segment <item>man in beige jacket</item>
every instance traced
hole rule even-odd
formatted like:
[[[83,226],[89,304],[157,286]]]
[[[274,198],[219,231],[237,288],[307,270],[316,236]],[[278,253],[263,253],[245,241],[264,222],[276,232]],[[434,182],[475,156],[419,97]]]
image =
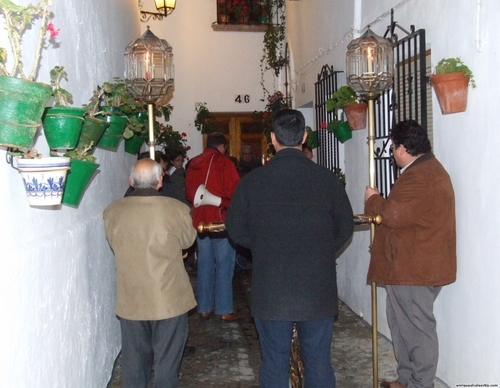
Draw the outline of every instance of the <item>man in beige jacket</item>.
[[[149,387],[153,378],[153,387],[178,387],[178,376],[185,343],[188,335],[188,311],[195,307],[196,303],[191,285],[183,264],[182,249],[190,248],[196,237],[196,231],[192,225],[192,220],[189,207],[173,198],[161,196],[158,191],[162,183],[162,170],[159,164],[150,159],[143,159],[135,163],[131,170],[130,183],[135,189],[130,196],[117,200],[103,211],[106,236],[115,256],[117,292],[116,301],[116,313],[120,320],[122,339],[122,388]],[[154,359],[154,378],[152,375]]]

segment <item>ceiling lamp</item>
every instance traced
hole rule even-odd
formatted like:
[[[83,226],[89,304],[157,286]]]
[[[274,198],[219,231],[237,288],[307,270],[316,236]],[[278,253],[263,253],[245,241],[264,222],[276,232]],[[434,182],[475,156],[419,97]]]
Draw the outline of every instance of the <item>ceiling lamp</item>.
[[[160,12],[156,13],[142,10],[142,6],[143,4],[142,0],[139,0],[139,6],[141,9],[141,22],[145,22],[153,18],[153,20],[162,20],[172,13],[175,8],[176,4],[176,0],[155,0],[156,9]]]

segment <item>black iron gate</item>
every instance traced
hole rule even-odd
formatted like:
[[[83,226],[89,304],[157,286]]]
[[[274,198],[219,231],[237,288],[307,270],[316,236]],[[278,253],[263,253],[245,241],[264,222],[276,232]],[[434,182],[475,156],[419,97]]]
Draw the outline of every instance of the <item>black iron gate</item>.
[[[394,59],[395,63],[393,88],[379,97],[375,102],[375,153],[376,185],[383,196],[387,196],[397,177],[398,170],[392,157],[390,146],[390,131],[394,124],[402,120],[413,119],[419,122],[428,133],[432,144],[431,94],[428,79],[431,70],[430,57],[430,50],[426,52],[425,30],[421,29],[417,31],[411,25],[411,31],[406,31],[392,20],[385,34],[394,43]],[[337,89],[337,72],[331,67],[324,65],[315,84],[316,102],[315,108],[316,124],[319,139],[318,156],[318,163],[332,170],[340,167],[339,154],[339,142],[331,132],[321,128],[322,122],[328,122],[336,118],[333,112],[326,112],[326,102]],[[396,27],[407,35],[400,40],[396,32]]]
[[[429,92],[428,76],[430,71],[430,64],[428,60],[428,53],[426,52],[425,33],[423,29],[416,31],[412,25],[410,33],[402,28],[393,21],[386,31],[385,37],[389,36],[394,45],[394,60],[395,64],[393,78],[393,88],[379,97],[375,102],[375,152],[376,186],[386,198],[397,177],[398,169],[393,160],[390,145],[390,131],[393,126],[400,121],[410,119],[417,120],[429,133],[428,116],[428,109],[430,102],[428,98]],[[396,33],[396,27],[408,35],[400,40]],[[430,135],[432,140],[432,129]]]
[[[338,71],[334,71],[333,66],[324,65],[317,77],[317,81],[315,84],[315,109],[316,127],[318,135],[318,144],[317,154],[318,164],[324,166],[333,171],[337,171],[336,169],[340,168],[339,153],[339,142],[333,133],[323,128],[323,123],[327,123],[336,118],[334,112],[328,112],[326,108],[326,102],[338,88],[337,77]]]

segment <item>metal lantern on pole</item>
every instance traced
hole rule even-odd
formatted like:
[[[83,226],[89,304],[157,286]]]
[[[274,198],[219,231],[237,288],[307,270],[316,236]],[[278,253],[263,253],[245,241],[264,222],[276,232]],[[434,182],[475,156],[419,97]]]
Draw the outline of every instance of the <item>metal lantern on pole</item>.
[[[150,149],[150,156],[154,161],[155,155],[154,116],[154,104],[158,98],[165,95],[174,88],[174,71],[172,47],[166,40],[159,38],[152,33],[148,26],[147,31],[139,38],[128,45],[125,50],[125,82],[130,92],[148,104],[149,145]]]
[[[368,27],[367,31],[360,37],[349,43],[346,58],[346,75],[349,86],[368,100],[368,115],[369,119],[368,132],[369,158],[369,185],[375,188],[375,163],[374,146],[375,140],[374,117],[374,101],[384,92],[391,88],[393,81],[393,45],[391,41],[375,34]],[[378,352],[377,297],[376,283],[372,282],[371,286],[372,308],[372,338],[373,360],[373,387],[378,388]],[[375,230],[375,223],[370,223],[370,242],[372,244]]]

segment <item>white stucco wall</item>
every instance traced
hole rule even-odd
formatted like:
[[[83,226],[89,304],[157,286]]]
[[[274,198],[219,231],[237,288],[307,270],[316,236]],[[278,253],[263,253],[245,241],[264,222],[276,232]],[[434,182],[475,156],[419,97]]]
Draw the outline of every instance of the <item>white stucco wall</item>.
[[[322,65],[333,65],[336,70],[344,70],[346,47],[354,35],[352,28],[359,29],[370,23],[374,32],[382,35],[390,21],[389,9],[395,7],[395,19],[404,27],[425,28],[434,64],[442,57],[460,56],[474,71],[478,88],[470,91],[468,109],[464,113],[442,116],[434,97],[434,151],[451,175],[457,198],[458,281],[443,290],[436,303],[441,352],[437,375],[451,386],[463,383],[500,384],[499,327],[500,306],[498,302],[500,265],[496,255],[500,248],[497,229],[492,222],[500,212],[499,205],[494,196],[499,189],[495,166],[499,163],[499,141],[493,124],[499,80],[494,76],[498,61],[499,38],[495,29],[500,17],[500,4],[490,0],[462,2],[459,8],[453,0],[440,0],[435,2],[383,0],[377,2],[357,0],[302,0],[287,3],[290,47],[293,57],[292,83],[296,92],[294,102],[297,107],[310,106],[314,99],[314,84]],[[113,200],[122,196],[127,186],[126,175],[135,158],[123,152],[123,142],[117,152],[97,150],[96,155],[101,166],[84,196],[79,208],[37,209],[28,206],[19,174],[5,163],[0,166],[0,179],[6,191],[0,192],[0,215],[4,224],[0,238],[0,309],[3,319],[0,328],[0,387],[102,387],[109,381],[112,364],[120,348],[118,323],[114,315],[114,267],[112,255],[104,238],[101,212]],[[171,123],[174,129],[187,132],[191,157],[202,151],[201,135],[194,129],[195,102],[206,102],[210,111],[251,111],[263,109],[259,64],[262,51],[262,33],[214,32],[210,26],[215,19],[215,0],[182,0],[165,22],[149,21],[152,31],[173,46],[176,71],[176,89],[171,103],[174,108]],[[123,52],[126,45],[141,35],[146,24],[140,24],[136,0],[89,0],[85,2],[54,0],[54,23],[60,30],[60,47],[45,50],[38,80],[48,82],[48,70],[57,64],[66,66],[70,80],[66,88],[73,93],[76,106],[86,103],[96,85],[123,74]],[[340,297],[370,322],[370,288],[366,283],[369,232],[357,231],[349,247],[338,261]],[[366,133],[358,130],[344,147],[347,190],[355,212],[362,212],[364,187],[368,183]],[[379,327],[382,334],[389,335],[385,314],[385,292],[379,288]],[[234,103],[234,96],[249,93],[252,101],[244,106]],[[42,135],[35,144],[38,150],[47,154],[47,146]],[[312,126],[312,110],[304,109],[308,122]],[[0,161],[5,159],[5,150],[0,148]]]
[[[452,387],[462,384],[500,384],[500,327],[496,324],[500,316],[500,305],[497,301],[500,290],[499,276],[500,272],[498,228],[493,222],[500,214],[499,203],[495,198],[499,188],[496,166],[499,162],[499,140],[495,126],[496,99],[500,81],[494,74],[499,62],[499,38],[495,27],[500,20],[500,3],[493,1],[474,1],[460,2],[445,0],[431,2],[415,0],[400,1],[384,0],[376,2],[361,0],[353,1],[315,0],[313,7],[311,1],[303,0],[299,2],[287,2],[289,21],[289,28],[297,88],[296,100],[300,106],[314,100],[313,83],[323,64],[333,65],[336,70],[345,70],[346,47],[352,38],[349,28],[362,29],[369,23],[376,34],[383,35],[390,22],[390,9],[395,8],[395,20],[407,30],[412,24],[427,31],[427,47],[432,49],[432,61],[434,65],[443,57],[461,57],[474,73],[478,89],[470,89],[467,112],[442,116],[433,92],[434,130],[434,153],[450,174],[455,189],[457,222],[458,273],[456,283],[444,288],[435,304],[440,344],[439,377]],[[368,259],[369,231],[355,231],[352,243],[338,261],[340,297],[356,312],[362,314],[370,323],[370,287],[366,282]],[[364,187],[368,184],[366,131],[354,131],[352,140],[345,143],[345,170],[347,181],[347,190],[355,212],[362,212]],[[378,320],[380,333],[390,336],[385,315],[385,290],[378,287]],[[307,90],[303,93],[301,87],[304,82]]]
[[[79,207],[33,208],[28,205],[20,174],[4,162],[0,164],[0,177],[3,189],[0,193],[0,217],[3,224],[0,240],[2,251],[0,258],[0,311],[2,316],[0,330],[0,386],[30,388],[105,387],[110,378],[113,362],[120,349],[119,325],[114,313],[115,295],[113,256],[104,237],[102,211],[112,200],[122,196],[126,189],[128,171],[135,158],[123,151],[123,141],[118,151],[114,152],[97,149],[95,153],[100,168],[87,190]],[[50,47],[43,51],[42,64],[37,80],[48,83],[50,69],[57,64],[65,66],[70,80],[62,86],[74,94],[74,106],[80,106],[88,101],[96,85],[122,75],[124,66],[123,53],[125,45],[140,35],[136,0],[91,0],[83,2],[74,0],[55,0],[52,9],[54,15],[53,24],[61,30],[56,40],[61,43],[58,48]],[[34,146],[47,157],[49,148],[42,134]],[[32,39],[23,41],[28,63],[29,53],[33,48]],[[6,152],[3,147],[0,151],[0,160],[5,161]],[[2,35],[2,47],[7,39]]]

